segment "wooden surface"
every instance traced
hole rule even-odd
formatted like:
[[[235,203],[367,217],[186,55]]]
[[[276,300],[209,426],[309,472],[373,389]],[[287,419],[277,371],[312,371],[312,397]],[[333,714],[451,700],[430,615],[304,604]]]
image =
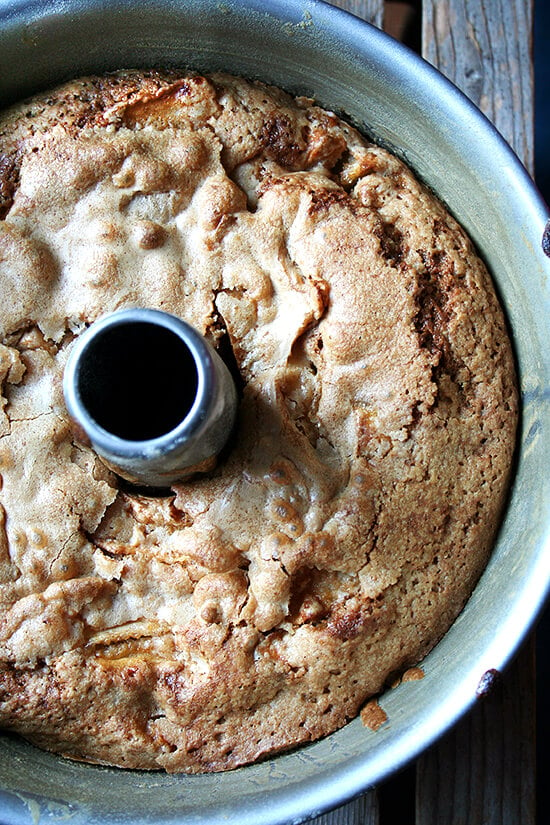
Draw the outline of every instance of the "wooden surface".
[[[533,639],[529,639],[505,674],[488,695],[444,737],[417,760],[414,765],[345,806],[312,820],[313,825],[535,825],[535,676]],[[332,0],[333,4],[352,12],[422,51],[422,55],[464,91],[493,122],[532,173],[534,161],[532,40],[533,8],[531,0],[419,0],[408,3],[373,0]]]
[[[533,103],[532,36],[533,9],[531,0],[507,0],[503,3],[492,0],[434,0],[424,3],[422,25],[424,56],[464,91],[495,124],[531,171],[533,167]]]
[[[348,11],[381,28],[383,27],[384,15],[384,3],[377,0],[332,0],[332,4]]]

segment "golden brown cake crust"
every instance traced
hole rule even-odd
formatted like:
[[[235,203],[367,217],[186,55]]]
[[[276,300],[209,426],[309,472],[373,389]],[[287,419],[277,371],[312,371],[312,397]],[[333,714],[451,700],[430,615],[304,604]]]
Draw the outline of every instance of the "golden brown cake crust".
[[[401,162],[307,99],[293,100],[281,91],[220,74],[209,78],[154,72],[123,72],[73,82],[0,115],[0,390],[0,723],[39,745],[78,758],[132,767],[194,772],[227,769],[329,733],[353,717],[392,675],[416,663],[452,624],[486,563],[502,508],[514,444],[516,397],[513,363],[504,321],[486,271],[459,226]],[[187,481],[165,498],[148,498],[126,491],[71,428],[60,391],[63,368],[76,335],[103,313],[127,306],[159,307],[189,321],[237,363],[242,387],[238,431],[230,452],[210,476]]]

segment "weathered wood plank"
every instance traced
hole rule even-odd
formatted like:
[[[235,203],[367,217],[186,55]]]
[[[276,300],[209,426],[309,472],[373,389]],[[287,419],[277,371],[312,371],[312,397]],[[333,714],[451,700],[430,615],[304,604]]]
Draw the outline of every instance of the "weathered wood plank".
[[[528,642],[513,666],[506,672],[491,694],[480,700],[478,706],[434,747],[417,761],[417,783],[416,825],[535,825],[535,766],[534,761],[535,719],[533,695],[534,671],[533,645]]]
[[[533,169],[533,96],[532,41],[533,11],[532,0],[424,0],[423,9],[423,55],[472,99],[491,120],[525,163],[528,169]]]
[[[531,638],[504,676],[501,685],[436,745],[418,760],[417,775],[416,825],[517,825],[535,825],[535,689],[534,644]],[[423,0],[423,54],[470,97],[493,122],[532,173],[533,169],[533,79],[531,55],[533,12],[531,0],[511,0],[505,3],[485,0]]]
[[[385,4],[383,19],[383,28],[386,33],[399,40],[403,41],[408,27],[415,16],[415,9],[411,2],[389,2]]]
[[[383,0],[328,0],[334,5],[344,9],[381,28],[383,21],[383,14],[384,4]]]
[[[311,821],[310,825],[378,825],[379,821],[379,817],[378,802],[376,792],[372,791],[365,794],[353,801],[329,813],[316,818]]]

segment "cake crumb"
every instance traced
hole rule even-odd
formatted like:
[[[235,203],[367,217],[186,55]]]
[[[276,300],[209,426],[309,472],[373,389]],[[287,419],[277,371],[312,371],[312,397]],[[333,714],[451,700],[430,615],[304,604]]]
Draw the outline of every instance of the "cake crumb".
[[[494,669],[490,669],[484,673],[479,682],[476,691],[476,696],[479,698],[484,698],[493,690],[500,680],[500,674],[498,670]]]
[[[413,667],[408,669],[403,673],[402,678],[402,682],[418,681],[424,678],[425,674],[421,667]]]
[[[363,725],[371,730],[376,731],[384,724],[388,721],[388,716],[375,698],[366,703],[359,714]]]
[[[422,678],[417,667],[459,614],[490,555],[513,462],[518,401],[512,349],[489,272],[452,216],[402,161],[308,99],[222,73],[204,77],[151,68],[72,80],[0,113],[0,293],[10,296],[0,306],[0,726],[68,757],[132,769],[195,773],[228,770],[326,736],[361,711],[363,725],[377,731],[388,719],[379,701],[386,686]],[[239,421],[217,463],[193,467],[198,476],[163,491],[136,490],[105,467],[68,415],[62,390],[66,358],[83,330],[108,312],[136,306],[156,308],[184,319],[207,338],[229,365],[239,391]],[[132,400],[138,407],[158,365],[146,370]]]

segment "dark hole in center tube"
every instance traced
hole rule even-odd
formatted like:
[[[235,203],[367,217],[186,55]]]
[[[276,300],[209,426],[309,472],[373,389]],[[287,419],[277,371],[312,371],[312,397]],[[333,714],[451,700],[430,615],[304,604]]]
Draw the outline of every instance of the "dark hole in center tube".
[[[128,322],[111,327],[91,341],[82,358],[78,379],[78,389],[82,403],[96,423],[108,432],[126,440],[149,440],[169,433],[185,419],[195,401],[198,385],[198,374],[194,359],[188,347],[177,335],[167,328],[147,322]]]

